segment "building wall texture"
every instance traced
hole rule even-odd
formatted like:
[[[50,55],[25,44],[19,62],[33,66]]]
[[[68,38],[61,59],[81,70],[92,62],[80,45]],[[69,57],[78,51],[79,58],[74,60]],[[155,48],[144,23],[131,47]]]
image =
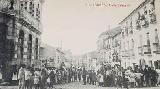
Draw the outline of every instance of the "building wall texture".
[[[160,59],[159,60],[160,54],[160,48],[159,50],[160,45],[159,41],[160,37],[160,24],[159,26],[160,17],[159,12],[160,8],[159,4],[160,4],[159,0],[146,0],[121,22],[120,23],[121,26],[123,30],[122,31],[121,36],[122,34],[121,43],[121,51],[122,55],[121,59],[122,61],[122,65],[125,67],[137,65],[139,65],[143,67],[145,67],[145,65],[147,65],[151,67],[154,67],[159,68],[156,66],[160,64],[157,64]]]
[[[110,31],[103,32],[99,37],[98,41],[97,42],[99,52],[102,59],[107,59],[112,60],[114,56],[109,56],[112,55],[116,50],[118,53],[118,59],[120,59],[121,65],[122,67],[126,68],[130,66],[133,67],[136,65],[140,66],[143,68],[147,65],[151,67],[160,68],[160,41],[159,43],[160,37],[160,7],[159,3],[160,4],[159,0],[146,0],[142,3],[136,8],[125,18],[119,23],[120,29],[121,27],[121,32],[117,35],[113,36],[109,36],[111,35],[107,33],[112,33],[114,32],[114,28]],[[118,42],[119,46],[113,46],[116,44],[116,40],[120,41]]]
[[[9,60],[11,60],[8,62],[12,65],[16,65],[25,64],[29,66],[33,65],[34,64],[35,66],[39,59],[39,48],[41,40],[40,36],[41,36],[42,31],[41,26],[41,16],[42,4],[43,4],[42,0],[1,0],[0,3],[0,25],[2,26],[0,29],[1,35],[2,33],[3,38],[0,38],[1,44],[3,48],[0,49],[11,51],[9,52],[11,53],[3,53],[2,51],[0,52],[1,54],[2,61]],[[2,29],[3,31],[5,27],[6,31],[7,32],[2,32]],[[3,47],[3,46],[7,46],[8,47]],[[9,57],[9,58],[6,57],[10,56]]]

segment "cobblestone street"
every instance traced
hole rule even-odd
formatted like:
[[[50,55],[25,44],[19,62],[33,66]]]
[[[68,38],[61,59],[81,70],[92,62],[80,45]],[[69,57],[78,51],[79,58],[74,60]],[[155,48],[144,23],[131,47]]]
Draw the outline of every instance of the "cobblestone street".
[[[121,89],[121,88],[109,87],[99,87],[96,85],[92,85],[86,84],[88,85],[83,85],[82,83],[76,82],[74,83],[66,84],[62,85],[58,85],[54,87],[57,89]],[[144,87],[145,88],[130,88],[133,89],[159,89],[160,87],[152,87],[148,88]],[[122,89],[126,89],[124,88],[122,88]]]
[[[83,85],[83,84],[78,82],[74,82],[74,83],[65,84],[55,85],[53,89],[124,89],[126,88],[122,88],[108,87],[99,87],[96,85],[92,85],[86,84],[88,85]],[[18,86],[0,86],[0,89],[18,89]],[[160,89],[160,87],[151,87],[147,88],[145,87],[143,88],[128,88],[131,89]]]

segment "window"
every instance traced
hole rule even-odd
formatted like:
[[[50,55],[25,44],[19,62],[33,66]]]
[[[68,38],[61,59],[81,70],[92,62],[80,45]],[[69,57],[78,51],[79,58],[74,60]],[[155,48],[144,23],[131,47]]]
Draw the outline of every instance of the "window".
[[[33,35],[29,34],[28,47],[28,58],[30,63],[31,63],[32,53],[32,36]]]
[[[140,21],[141,17],[140,12],[138,12],[137,16],[138,14],[138,17],[136,21],[136,29],[140,29],[141,27]]]
[[[131,17],[130,24],[130,32],[128,33],[133,34],[133,26],[132,19]]]
[[[155,0],[151,0],[150,5],[149,11],[150,23],[152,24],[156,23],[156,19],[155,8]]]
[[[39,52],[38,47],[38,38],[36,38],[35,49],[35,58],[38,59],[38,50]]]
[[[151,49],[149,36],[149,31],[147,34],[146,32],[147,40],[147,44],[145,46],[144,44],[145,50],[144,54],[151,54]]]
[[[38,3],[36,10],[36,18],[39,19],[40,17],[40,5]]]
[[[125,31],[125,32],[128,37],[128,22],[126,22]]]
[[[4,49],[6,42],[5,43],[6,40],[7,35],[6,37],[7,34],[7,28],[6,24],[2,23],[0,23],[0,53],[2,53],[6,52]]]
[[[24,6],[23,1],[20,2],[21,10]]]
[[[30,11],[29,9],[30,14],[32,14],[32,8],[33,10],[32,4],[34,3],[30,2],[29,7]]]
[[[155,30],[155,40],[154,44],[153,42],[154,50],[153,52],[159,54],[160,52],[160,46],[159,41],[158,32],[156,28]]]
[[[134,40],[132,38],[132,49],[134,49]]]
[[[142,40],[142,35],[140,35],[139,38],[140,38],[139,43],[140,44],[138,48],[138,51],[140,55],[143,55],[143,51]]]
[[[24,9],[27,10],[27,1],[25,1],[25,4],[24,7],[25,5]]]
[[[23,59],[23,54],[24,46],[23,48],[24,42],[24,31],[22,30],[20,30],[19,35],[18,41],[19,39],[18,43],[19,41],[19,59]]]
[[[154,11],[155,9],[155,0],[151,0],[150,4],[152,5]]]

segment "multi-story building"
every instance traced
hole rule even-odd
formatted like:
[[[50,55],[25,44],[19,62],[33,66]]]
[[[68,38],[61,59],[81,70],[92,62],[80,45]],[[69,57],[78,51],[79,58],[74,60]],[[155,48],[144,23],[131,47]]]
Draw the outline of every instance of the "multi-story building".
[[[92,52],[88,52],[82,55],[78,56],[75,57],[77,62],[78,62],[78,66],[80,67],[84,67],[88,70],[95,70],[97,66],[98,60],[98,52],[96,51],[90,51]]]
[[[56,62],[56,50],[57,48],[50,46],[46,44],[41,43],[40,48],[40,54],[41,66],[43,67],[44,66],[51,67],[55,67],[56,65],[55,60]]]
[[[117,63],[119,64],[120,62],[119,63],[121,52],[120,53],[121,48],[121,44],[120,46],[121,42],[121,30],[123,30],[119,27],[115,27],[117,28],[110,29],[106,31],[101,34],[100,34],[99,38],[97,42],[100,59],[98,60],[102,61],[99,63],[101,63],[105,62],[114,64]]]
[[[131,66],[138,65],[142,66],[144,69],[145,65],[147,65],[151,67],[160,68],[160,41],[159,43],[160,35],[160,12],[160,4],[159,0],[146,0],[142,3],[134,10],[124,19],[118,24],[121,25],[122,29],[123,29],[122,32],[121,36],[122,36],[121,42],[122,64],[125,67]]]
[[[40,37],[42,32],[41,25],[42,3],[43,5],[44,0],[0,0],[0,65],[2,70],[3,78],[6,79],[11,79],[5,77],[9,74],[13,75],[12,74],[13,71],[18,69],[17,65],[24,64],[28,66],[36,66],[37,60],[39,60],[39,45],[41,41],[41,39]]]
[[[65,67],[69,67],[71,66],[72,56],[72,52],[69,50],[65,51],[67,50],[62,50],[61,48],[49,46],[49,45],[42,43],[40,47],[40,54],[41,66],[45,67],[43,66],[50,67],[54,67],[59,68],[62,62],[65,62],[63,63],[67,66]]]

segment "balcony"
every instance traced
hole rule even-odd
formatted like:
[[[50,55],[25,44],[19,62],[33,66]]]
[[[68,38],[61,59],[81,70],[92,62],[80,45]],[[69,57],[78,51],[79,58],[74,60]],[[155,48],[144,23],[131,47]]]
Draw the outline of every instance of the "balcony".
[[[30,24],[35,28],[38,30],[39,30],[39,21],[28,12],[25,10],[21,10],[20,13],[20,18],[24,19],[26,21]]]
[[[151,24],[155,24],[157,22],[155,13],[151,13],[150,15],[149,13],[150,18],[150,22]]]
[[[140,30],[139,29],[141,28],[140,21],[141,20],[137,20],[136,23],[136,29]]]
[[[127,37],[129,33],[128,29],[129,31],[129,28],[127,27],[125,27],[124,31],[126,32],[124,32]]]
[[[131,56],[135,56],[134,51],[134,49],[131,49],[130,52]]]
[[[149,22],[147,20],[146,15],[143,14],[140,19],[141,23],[142,23],[142,27],[146,28],[147,27],[149,26]]]
[[[143,23],[142,27],[146,28],[149,27],[149,22],[146,20],[141,21],[143,22]]]
[[[153,45],[154,49],[152,50],[154,50],[153,53],[158,54],[160,54],[160,46],[158,42],[157,42],[153,43]]]
[[[153,51],[153,53],[158,54],[160,54],[160,50],[155,50],[157,51]]]
[[[133,29],[132,29],[128,32],[131,34],[133,34]]]
[[[127,58],[131,57],[130,56],[129,50],[125,50],[123,51],[122,52],[122,57]]]
[[[151,54],[151,49],[150,45],[144,45],[144,54]]]
[[[138,46],[138,51],[139,55],[143,55],[143,47],[141,45],[139,48]]]

